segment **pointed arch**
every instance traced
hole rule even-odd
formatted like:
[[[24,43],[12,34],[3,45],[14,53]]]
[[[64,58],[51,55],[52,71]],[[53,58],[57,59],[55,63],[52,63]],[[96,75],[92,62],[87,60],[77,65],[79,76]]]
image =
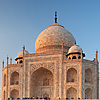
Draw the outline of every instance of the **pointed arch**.
[[[85,70],[85,83],[93,83],[93,73],[91,69],[89,68]]]
[[[92,99],[92,89],[91,88],[87,88],[85,91],[85,99]]]
[[[53,75],[51,71],[46,69],[46,68],[41,67],[41,68],[38,69],[33,72],[31,76],[31,91],[30,89],[31,93],[31,97],[36,96],[34,97],[43,98],[44,96],[45,93],[47,97],[48,96],[50,99],[53,95],[52,94],[53,90],[52,92],[53,86]]]
[[[76,59],[76,56],[73,56],[72,59]]]
[[[19,73],[15,71],[15,73],[14,71],[11,75],[10,81],[10,85],[18,85],[19,83]]]
[[[77,97],[77,90],[75,88],[71,87],[72,88],[68,88],[66,95],[67,98],[70,99],[76,99]]]
[[[74,68],[70,68],[69,70],[68,68],[67,75],[67,82],[77,82],[77,70]]]
[[[18,98],[19,98],[19,91],[15,89],[11,91],[10,94],[10,98],[15,98],[13,99]]]
[[[34,66],[33,69],[31,73],[32,74],[36,71],[41,68],[47,69],[49,71],[53,74],[53,69],[52,69],[48,67],[47,68],[47,64],[45,68],[45,66],[38,66],[38,64],[35,68]]]

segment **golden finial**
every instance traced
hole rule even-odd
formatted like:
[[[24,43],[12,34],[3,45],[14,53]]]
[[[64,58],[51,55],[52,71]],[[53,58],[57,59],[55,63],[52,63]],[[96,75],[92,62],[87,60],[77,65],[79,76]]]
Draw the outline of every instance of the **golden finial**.
[[[57,23],[57,12],[55,12],[55,23]]]

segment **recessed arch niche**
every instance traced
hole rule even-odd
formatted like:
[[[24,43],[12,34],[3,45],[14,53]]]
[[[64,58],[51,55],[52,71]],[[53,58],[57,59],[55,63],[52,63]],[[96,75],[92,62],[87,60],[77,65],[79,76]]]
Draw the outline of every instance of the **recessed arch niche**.
[[[31,94],[30,92],[32,98],[34,96],[35,97],[42,98],[46,98],[46,95],[48,99],[48,97],[51,98],[52,98],[53,94],[53,75],[51,71],[45,68],[42,67],[38,69],[32,73],[31,78],[31,89],[30,90]]]

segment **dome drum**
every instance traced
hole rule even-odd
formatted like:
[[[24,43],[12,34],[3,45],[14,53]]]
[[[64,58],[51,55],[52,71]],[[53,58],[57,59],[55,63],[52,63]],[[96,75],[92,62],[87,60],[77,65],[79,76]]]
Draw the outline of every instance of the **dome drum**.
[[[37,52],[41,53],[43,52],[47,52],[50,51],[48,52],[52,51],[50,52],[57,51],[61,51],[62,49],[62,45],[52,45],[48,46],[42,47],[36,50],[38,51],[35,52],[39,53]],[[70,47],[64,46],[64,52],[67,52]]]

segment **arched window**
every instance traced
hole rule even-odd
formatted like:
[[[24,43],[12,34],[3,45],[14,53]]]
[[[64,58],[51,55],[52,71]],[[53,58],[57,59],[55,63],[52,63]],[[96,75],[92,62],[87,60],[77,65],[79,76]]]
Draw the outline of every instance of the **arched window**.
[[[68,58],[71,59],[71,57]]]
[[[23,63],[22,59],[20,62],[21,63]]]
[[[19,83],[19,73],[17,72],[13,72],[11,75],[10,84],[13,85],[18,85]]]
[[[89,68],[85,70],[85,83],[93,83],[93,79],[92,70]]]
[[[6,73],[4,76],[4,86],[6,86]]]
[[[89,88],[88,87],[85,91],[85,99],[92,99],[92,90]]]
[[[68,69],[67,74],[67,82],[76,82],[77,80],[77,73],[76,69],[72,68],[69,68],[71,69]]]
[[[73,56],[72,59],[76,59],[76,56]]]
[[[13,99],[18,98],[19,98],[19,94],[18,90],[15,89],[11,91],[10,94],[10,98],[15,98]]]
[[[81,56],[79,56],[78,59],[81,59]]]
[[[67,98],[70,99],[75,99],[73,100],[77,99],[77,90],[74,88],[72,87],[68,89],[66,95]]]

